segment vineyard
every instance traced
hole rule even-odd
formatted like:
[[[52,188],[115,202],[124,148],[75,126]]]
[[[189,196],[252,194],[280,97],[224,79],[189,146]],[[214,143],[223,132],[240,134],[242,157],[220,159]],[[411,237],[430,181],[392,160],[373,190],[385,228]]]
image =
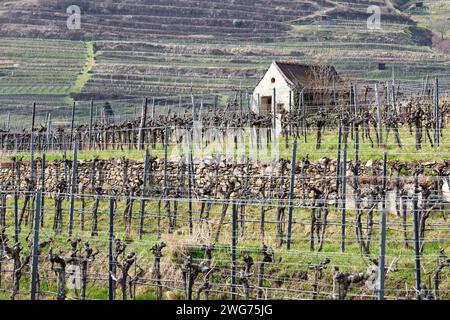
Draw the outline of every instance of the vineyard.
[[[29,106],[36,101],[53,108],[71,105],[71,99],[82,102],[107,100],[119,106],[128,106],[144,96],[169,98],[176,95],[211,94],[227,91],[253,88],[272,60],[294,60],[301,63],[318,63],[335,65],[339,73],[350,79],[390,80],[393,72],[396,78],[406,80],[425,78],[445,75],[449,67],[446,51],[435,50],[429,21],[448,11],[450,1],[425,1],[425,10],[409,14],[408,10],[399,5],[404,1],[392,1],[398,10],[389,9],[384,0],[368,1],[280,1],[255,0],[249,1],[210,1],[206,2],[177,0],[169,1],[79,1],[78,5],[82,8],[82,26],[80,30],[67,30],[65,10],[71,1],[0,1],[0,39],[8,45],[0,50],[0,105],[11,110],[18,106]],[[368,30],[366,25],[368,5],[380,5],[383,17],[381,30]],[[10,70],[15,63],[21,65],[14,73]],[[10,48],[16,39],[20,39],[19,46]],[[33,76],[44,67],[41,78]],[[385,69],[379,70],[379,63],[385,64]],[[52,114],[65,118],[62,112]]]
[[[408,299],[430,300],[449,299],[449,239],[450,169],[448,155],[450,117],[447,96],[448,88],[437,79],[428,81],[385,83],[344,83],[316,91],[332,93],[333,105],[316,108],[306,103],[303,90],[288,110],[275,110],[276,117],[260,115],[253,107],[247,91],[168,98],[166,113],[156,109],[152,99],[144,99],[135,113],[123,116],[108,103],[86,105],[87,122],[77,117],[74,103],[70,117],[56,125],[48,112],[37,104],[32,107],[31,125],[16,123],[12,116],[1,131],[0,202],[0,295],[1,299],[112,300],[214,300],[333,299],[337,300]]]
[[[450,56],[450,0],[96,0],[0,0],[0,269],[0,300],[108,300],[199,301],[262,304],[275,300],[450,300]]]

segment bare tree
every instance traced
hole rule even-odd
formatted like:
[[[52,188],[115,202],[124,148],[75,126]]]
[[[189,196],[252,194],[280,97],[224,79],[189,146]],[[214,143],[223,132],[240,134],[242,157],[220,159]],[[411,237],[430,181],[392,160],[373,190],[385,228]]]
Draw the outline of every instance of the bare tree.
[[[447,17],[447,19],[433,19],[432,22],[432,29],[438,31],[441,36],[441,40],[445,40],[446,36],[446,35],[450,29],[450,21]]]

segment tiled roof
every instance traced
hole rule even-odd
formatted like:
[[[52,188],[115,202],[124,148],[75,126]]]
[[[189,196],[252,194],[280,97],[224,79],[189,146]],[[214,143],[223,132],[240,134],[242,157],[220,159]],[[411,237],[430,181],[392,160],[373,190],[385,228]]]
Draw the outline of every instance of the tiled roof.
[[[300,64],[292,62],[283,62],[273,61],[279,70],[288,82],[292,85],[296,86],[304,84],[305,78],[312,78],[313,74],[314,68],[319,68],[324,67],[329,68],[330,80],[331,80],[333,75],[337,77],[337,72],[333,66],[326,66],[312,65]]]

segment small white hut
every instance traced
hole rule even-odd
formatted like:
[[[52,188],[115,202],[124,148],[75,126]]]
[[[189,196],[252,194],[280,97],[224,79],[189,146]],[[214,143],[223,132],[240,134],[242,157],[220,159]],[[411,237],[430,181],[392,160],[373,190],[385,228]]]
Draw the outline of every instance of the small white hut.
[[[261,115],[273,114],[274,110],[278,116],[283,108],[287,111],[291,111],[295,108],[299,106],[299,93],[303,91],[303,97],[305,104],[309,106],[330,103],[330,101],[324,101],[332,98],[332,91],[328,90],[333,86],[333,81],[339,79],[334,66],[310,65],[301,64],[290,62],[280,62],[274,61],[269,68],[254,90],[252,97],[252,110]]]

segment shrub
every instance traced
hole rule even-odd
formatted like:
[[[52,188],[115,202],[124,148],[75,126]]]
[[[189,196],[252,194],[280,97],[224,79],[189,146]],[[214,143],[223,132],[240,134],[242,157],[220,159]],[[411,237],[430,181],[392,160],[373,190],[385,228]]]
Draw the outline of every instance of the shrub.
[[[244,26],[244,22],[243,21],[238,19],[234,19],[233,22],[233,26],[236,28],[240,28]]]

